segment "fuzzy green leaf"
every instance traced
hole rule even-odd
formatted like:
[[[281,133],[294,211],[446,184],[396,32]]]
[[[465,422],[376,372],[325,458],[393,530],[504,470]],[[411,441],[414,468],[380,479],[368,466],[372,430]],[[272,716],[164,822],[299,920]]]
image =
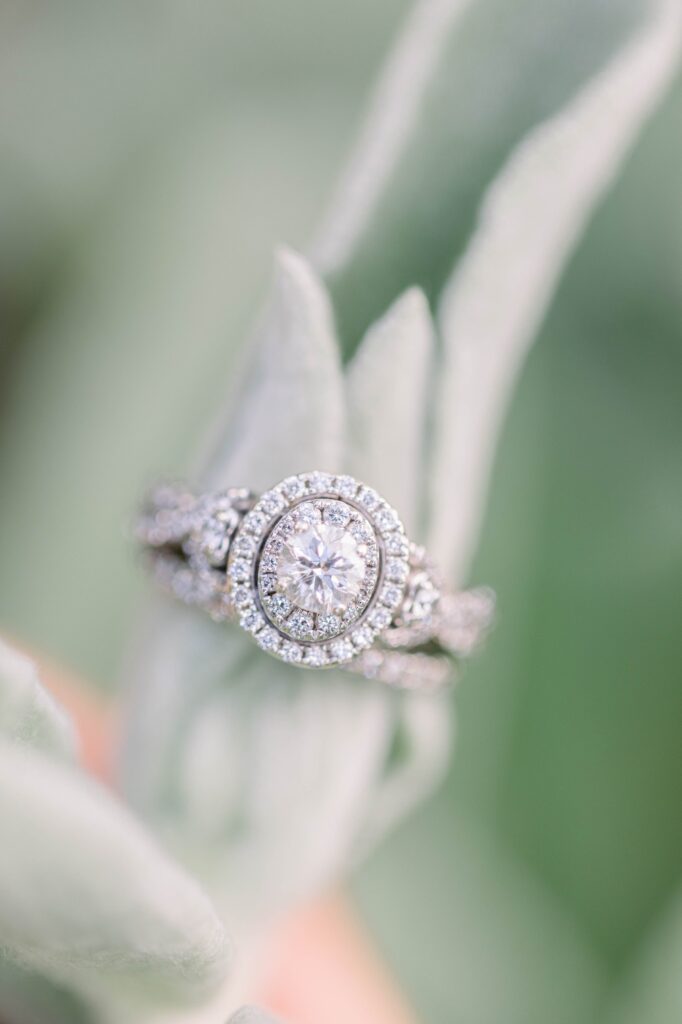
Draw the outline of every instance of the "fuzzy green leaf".
[[[5,955],[19,964],[70,986],[82,995],[102,1003],[122,1001],[152,1008],[170,1001],[202,999],[225,975],[227,945],[224,930],[200,888],[169,860],[130,815],[106,790],[79,772],[38,751],[5,739],[0,742],[0,817],[4,823],[0,851],[0,927]]]
[[[477,229],[441,300],[440,323],[445,345],[445,361],[440,380],[432,474],[432,517],[430,546],[456,582],[463,581],[473,555],[483,515],[487,482],[498,436],[511,392],[524,358],[548,306],[560,274],[595,207],[617,173],[645,121],[658,104],[677,67],[682,39],[681,13],[676,0],[657,2],[652,17],[601,73],[556,117],[536,129],[514,153],[484,200]]]
[[[0,735],[20,743],[24,743],[60,757],[71,759],[75,755],[77,744],[75,731],[69,718],[40,683],[35,666],[31,660],[8,645],[0,639]]]
[[[261,491],[290,474],[311,469],[338,470],[342,459],[344,422],[342,377],[330,306],[324,287],[301,257],[288,250],[281,250],[278,255],[273,295],[255,343],[256,359],[243,386],[241,399],[226,428],[220,427],[221,438],[213,447],[209,468],[201,475],[208,487],[245,486]]]
[[[421,522],[419,496],[426,448],[425,433],[433,357],[434,329],[426,300],[420,289],[411,289],[398,299],[387,313],[368,332],[349,367],[347,376],[349,441],[348,470],[359,479],[370,482],[399,512],[409,535],[416,538]]]

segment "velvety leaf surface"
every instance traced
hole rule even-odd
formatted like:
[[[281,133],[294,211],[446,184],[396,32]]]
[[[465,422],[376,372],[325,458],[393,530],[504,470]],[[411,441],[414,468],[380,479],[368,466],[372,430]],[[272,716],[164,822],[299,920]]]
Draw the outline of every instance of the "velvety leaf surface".
[[[37,748],[61,758],[71,759],[75,755],[77,743],[75,731],[71,721],[40,683],[37,671],[32,661],[0,639],[0,735],[8,739]]]
[[[0,743],[0,809],[4,825],[0,856],[0,926],[5,954],[19,964],[69,985],[101,1006],[129,1005],[152,1010],[164,1003],[200,999],[224,976],[227,941],[222,927],[198,886],[173,865],[127,812],[99,785],[42,753],[3,739]]]
[[[338,222],[357,225],[353,238],[321,263],[328,271],[344,349],[351,352],[370,323],[407,287],[417,284],[435,302],[468,238],[482,194],[511,151],[532,128],[561,108],[582,84],[599,70],[648,11],[640,0],[598,5],[586,0],[527,0],[511,5],[504,0],[485,0],[465,5],[461,0],[422,0],[399,43],[406,69],[389,67],[374,100],[373,131],[363,136],[317,244],[323,255]],[[392,145],[392,134],[382,144],[379,123],[397,119],[404,113],[408,128],[401,122],[400,145]],[[424,59],[424,49],[432,60],[429,75],[410,73],[414,63]],[[424,22],[434,22],[435,41],[424,27]],[[377,175],[382,179],[381,189],[373,185]],[[351,187],[356,178],[363,187]],[[369,191],[373,201],[364,204]]]
[[[83,1003],[64,987],[56,985],[41,975],[23,969],[4,958],[0,958],[0,999],[2,1007],[3,1024],[28,1024],[94,1024],[93,1016]]]
[[[427,422],[432,379],[434,347],[434,330],[426,298],[414,288],[398,299],[387,313],[370,329],[348,368],[347,379],[349,443],[353,454],[347,469],[359,479],[368,482],[398,510],[409,536],[417,540],[423,525],[423,505],[419,500],[423,481]]]
[[[250,928],[293,900],[304,898],[337,876],[359,852],[424,794],[443,770],[449,736],[448,717],[438,703],[414,696],[404,698],[368,681],[334,672],[302,672],[267,659],[238,629],[212,623],[182,608],[162,608],[148,632],[148,645],[136,668],[137,692],[127,739],[124,782],[131,801],[204,881],[230,920]]]
[[[255,1007],[244,1007],[230,1018],[229,1024],[278,1024],[274,1017]]]
[[[680,971],[680,958],[682,954],[682,907],[679,893],[670,900],[668,905],[646,934],[632,965],[616,988],[609,1007],[603,1017],[605,1024],[638,1024],[644,1020],[649,1024],[668,1024],[682,1018],[682,979]]]
[[[666,1],[655,6],[653,16],[603,71],[551,120],[535,129],[514,153],[484,198],[477,229],[442,296],[439,320],[444,348],[444,360],[439,382],[431,481],[430,548],[455,582],[464,583],[480,530],[487,479],[508,400],[529,345],[534,339],[560,273],[595,206],[613,178],[648,115],[654,110],[676,70],[682,38],[681,10],[675,1]]]
[[[217,448],[211,455],[209,468],[200,475],[206,487],[245,486],[257,492],[265,490],[289,475],[314,469],[332,472],[340,470],[345,438],[345,406],[339,354],[326,290],[307,263],[293,252],[283,250],[278,253],[273,296],[264,317],[264,323],[253,343],[255,355],[248,379],[241,388],[236,410],[230,409],[229,423],[221,428]]]

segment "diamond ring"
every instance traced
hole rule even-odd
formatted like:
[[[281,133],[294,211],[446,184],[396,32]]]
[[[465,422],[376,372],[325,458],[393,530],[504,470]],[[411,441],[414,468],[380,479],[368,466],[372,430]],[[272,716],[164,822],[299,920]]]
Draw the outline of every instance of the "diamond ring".
[[[474,651],[492,621],[495,595],[487,588],[456,592],[448,589],[423,549],[409,541],[396,511],[373,490],[347,475],[314,472],[292,475],[259,497],[241,488],[197,496],[180,486],[161,485],[148,497],[135,532],[148,553],[156,579],[179,599],[207,610],[215,619],[236,620],[264,651],[280,659],[306,668],[342,667],[402,688],[435,689],[451,676],[458,663]]]

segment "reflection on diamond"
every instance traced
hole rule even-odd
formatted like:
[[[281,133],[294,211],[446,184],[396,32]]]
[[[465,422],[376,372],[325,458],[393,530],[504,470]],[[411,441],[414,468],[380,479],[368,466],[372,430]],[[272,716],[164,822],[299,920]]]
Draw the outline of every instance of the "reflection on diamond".
[[[279,558],[277,577],[279,587],[294,604],[311,612],[328,613],[337,610],[344,610],[353,600],[361,589],[365,574],[365,564],[359,551],[357,540],[341,527],[317,523],[287,538]]]

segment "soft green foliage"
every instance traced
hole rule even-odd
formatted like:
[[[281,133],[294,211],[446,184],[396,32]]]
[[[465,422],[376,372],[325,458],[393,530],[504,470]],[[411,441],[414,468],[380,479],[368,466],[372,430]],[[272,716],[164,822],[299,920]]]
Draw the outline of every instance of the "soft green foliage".
[[[229,1024],[277,1024],[277,1022],[273,1017],[254,1007],[245,1007],[239,1011],[230,1019]]]
[[[40,683],[34,663],[0,639],[0,736],[24,744],[36,747],[56,757],[69,759],[73,758],[76,748],[76,735],[71,721]]]
[[[424,526],[424,508],[418,497],[424,482],[424,459],[427,451],[426,434],[433,368],[435,332],[425,297],[419,289],[411,289],[401,296],[381,319],[367,333],[349,366],[347,379],[349,446],[352,454],[347,465],[348,470],[360,480],[372,480],[372,486],[399,510],[409,537],[421,538]]]
[[[434,454],[431,471],[433,522],[429,545],[456,581],[466,580],[481,521],[488,474],[501,422],[522,361],[537,333],[561,272],[595,206],[612,181],[639,130],[672,77],[680,47],[681,13],[675,0],[661,3],[650,23],[559,114],[530,133],[511,156],[483,200],[478,227],[442,297],[439,320],[444,342],[444,365],[438,393]],[[519,252],[519,230],[523,230],[523,247]]]
[[[35,983],[12,971],[11,965],[38,973],[74,990],[113,1022],[135,1016],[141,1021],[161,1006],[188,1005],[204,999],[225,975],[227,945],[223,927],[197,884],[171,863],[130,814],[107,791],[70,763],[64,763],[64,745],[71,745],[72,731],[65,716],[41,687],[32,664],[3,644],[0,650],[4,708],[0,728],[0,817],[4,823],[0,848],[0,928],[7,988],[21,1007],[25,990],[30,1008]]]

